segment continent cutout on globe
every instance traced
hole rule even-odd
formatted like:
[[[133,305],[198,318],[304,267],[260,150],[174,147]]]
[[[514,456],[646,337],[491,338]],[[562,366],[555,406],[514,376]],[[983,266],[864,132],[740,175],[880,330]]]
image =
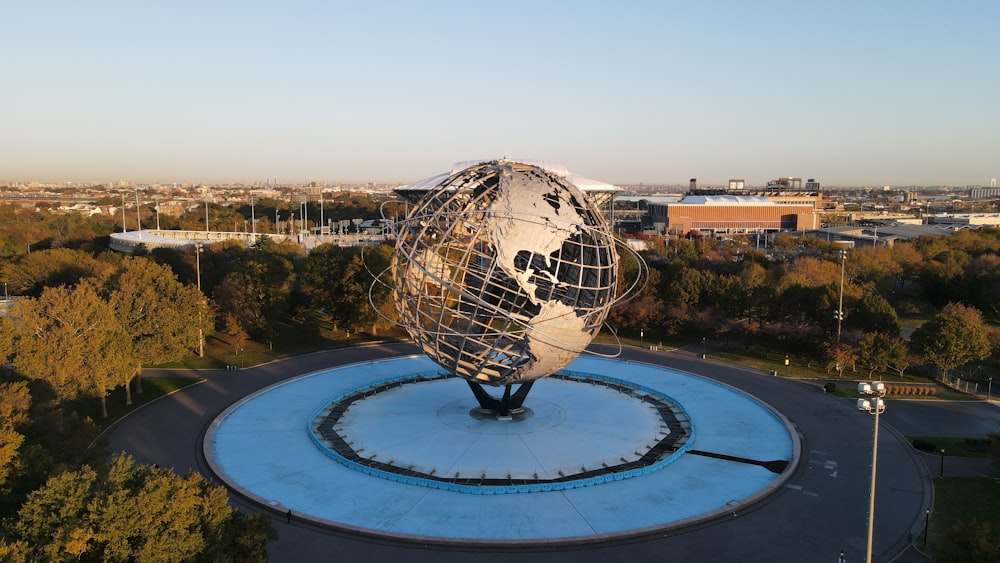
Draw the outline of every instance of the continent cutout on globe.
[[[470,381],[499,387],[549,376],[567,365],[587,346],[600,329],[615,298],[618,266],[614,237],[599,210],[578,187],[559,174],[531,164],[502,160],[473,165],[449,176],[425,192],[399,228],[392,267],[394,292],[401,323],[426,354],[447,370]]]

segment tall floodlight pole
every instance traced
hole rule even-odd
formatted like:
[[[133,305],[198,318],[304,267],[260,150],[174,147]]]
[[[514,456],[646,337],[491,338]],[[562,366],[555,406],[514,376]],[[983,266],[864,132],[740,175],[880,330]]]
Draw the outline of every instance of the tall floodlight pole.
[[[254,200],[252,193],[250,195],[251,217],[251,229],[255,239],[256,232],[255,225]]]
[[[278,228],[279,220],[278,210],[276,207],[275,212],[275,235],[279,234],[279,226]]]
[[[159,200],[159,196],[156,196],[155,211],[156,209],[156,228],[158,232],[160,229],[160,213]]]
[[[845,271],[845,267],[847,251],[842,249],[840,252],[841,270],[839,299],[837,315],[837,343],[839,344],[841,340],[842,322],[844,317],[843,308],[843,295]]]
[[[873,395],[875,399],[857,399],[857,406],[859,410],[864,410],[874,415],[874,427],[869,501],[868,522],[866,550],[866,563],[871,563],[872,559],[873,530],[874,522],[875,496],[877,455],[879,424],[879,414],[885,410],[884,397],[886,393],[886,388],[883,382],[867,383],[863,382],[858,384],[858,393],[865,395]]]
[[[320,235],[322,232],[322,227],[324,224],[324,216],[323,201],[322,192],[321,189],[319,194],[320,206],[320,219],[319,223],[320,227]]]
[[[142,231],[139,205],[138,190],[135,190],[136,213],[137,219],[137,230],[139,233],[139,238],[141,238],[141,229]]]
[[[203,327],[202,329],[203,321],[201,303],[199,303],[199,324],[198,328],[199,336],[199,357],[204,357],[204,346]],[[195,244],[196,254],[197,286],[200,294],[201,292],[200,255],[203,249],[203,245],[199,243]]]
[[[205,198],[205,228],[206,234],[209,230],[209,225],[208,202],[208,194],[206,189]]]
[[[122,194],[121,197],[122,221],[123,219],[122,231],[123,233],[127,232],[126,223],[125,207],[124,200],[124,194]]]

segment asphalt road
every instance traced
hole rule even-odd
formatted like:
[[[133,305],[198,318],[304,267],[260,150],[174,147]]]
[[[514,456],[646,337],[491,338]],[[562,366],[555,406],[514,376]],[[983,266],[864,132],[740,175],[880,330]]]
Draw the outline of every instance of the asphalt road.
[[[502,561],[603,562],[611,560],[647,561],[760,562],[834,561],[842,549],[850,562],[864,560],[872,451],[873,421],[871,415],[857,411],[852,401],[825,394],[816,384],[784,379],[680,351],[666,352],[631,348],[623,351],[622,359],[657,364],[701,375],[737,387],[780,410],[797,428],[802,440],[802,461],[786,487],[750,509],[703,525],[626,541],[574,547],[481,549],[404,544],[317,528],[274,515],[280,539],[269,546],[273,562],[362,560],[367,561]],[[208,380],[151,403],[109,429],[105,434],[112,452],[126,451],[142,463],[155,463],[182,473],[191,470],[210,475],[201,453],[203,432],[217,415],[238,399],[287,378],[340,365],[417,352],[411,344],[384,344],[299,356],[236,372],[220,371],[147,370],[146,375],[200,375]],[[932,504],[931,478],[938,470],[936,458],[916,453],[903,438],[903,434],[979,436],[1000,428],[1000,410],[989,404],[918,401],[890,401],[879,435],[874,553],[876,561],[929,561],[909,545],[923,528],[924,510]],[[233,502],[245,510],[257,510],[236,497]]]

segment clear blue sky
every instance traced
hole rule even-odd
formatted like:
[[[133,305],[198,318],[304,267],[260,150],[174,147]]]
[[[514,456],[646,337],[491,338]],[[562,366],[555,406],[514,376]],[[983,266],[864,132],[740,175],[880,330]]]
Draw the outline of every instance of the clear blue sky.
[[[562,162],[573,172],[613,183],[721,183],[741,177],[754,186],[784,175],[816,179],[825,185],[986,185],[1000,174],[1000,10],[998,1],[568,1],[233,1],[5,1],[0,10],[0,180],[248,181],[411,181],[445,171],[456,161],[505,156]]]

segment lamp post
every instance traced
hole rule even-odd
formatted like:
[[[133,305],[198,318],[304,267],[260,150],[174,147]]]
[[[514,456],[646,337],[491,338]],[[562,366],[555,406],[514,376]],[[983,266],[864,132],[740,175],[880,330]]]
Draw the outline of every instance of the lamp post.
[[[923,548],[926,548],[927,544],[927,540],[929,527],[929,523],[930,507],[925,510],[925,527],[923,537]]]
[[[869,504],[866,552],[866,563],[871,563],[874,521],[876,474],[879,421],[879,416],[885,409],[884,397],[886,393],[886,386],[881,382],[867,383],[863,382],[858,384],[858,390],[859,394],[875,396],[873,400],[861,398],[857,400],[857,408],[868,412],[874,415],[874,425]]]
[[[841,269],[839,299],[838,308],[836,313],[837,325],[837,343],[839,344],[841,340],[842,322],[844,317],[843,308],[843,296],[845,267],[847,251],[843,249],[840,252]]]
[[[203,327],[202,329],[203,322],[201,306],[199,302],[199,323],[198,327],[199,337],[199,357],[204,357],[204,346]],[[200,293],[201,293],[200,256],[204,246],[200,243],[195,244],[196,256],[197,286]]]
[[[138,189],[136,189],[135,192],[136,209],[137,225],[137,230],[142,231],[141,220],[139,205],[139,198]],[[138,236],[141,238],[141,232]]]
[[[255,225],[256,221],[255,219],[254,204],[254,200],[252,192],[250,195],[251,219],[251,226],[253,237],[256,240],[256,232]]]
[[[992,377],[988,377],[988,394],[987,401],[990,402],[991,400]]]
[[[945,449],[942,448],[940,451],[940,465],[939,478],[943,478],[944,459],[945,457]]]

